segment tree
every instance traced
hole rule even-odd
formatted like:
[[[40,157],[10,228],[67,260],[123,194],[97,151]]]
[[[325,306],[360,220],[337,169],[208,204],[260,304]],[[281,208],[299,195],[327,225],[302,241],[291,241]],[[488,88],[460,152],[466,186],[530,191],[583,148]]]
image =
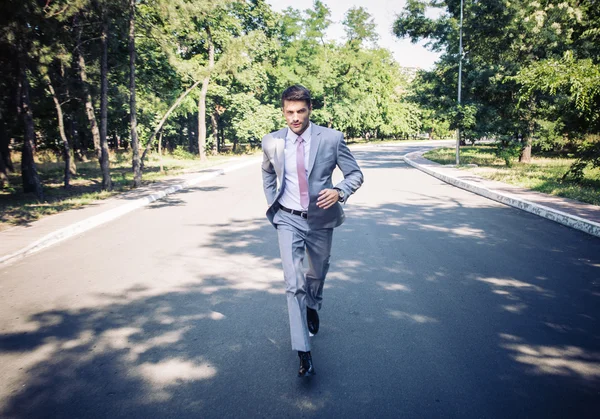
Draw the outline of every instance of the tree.
[[[232,11],[231,1],[219,3],[208,2],[199,2],[189,3],[183,0],[160,3],[165,17],[163,24],[155,34],[159,39],[170,62],[182,77],[193,81],[192,87],[203,83],[198,99],[198,136],[198,145],[201,158],[205,158],[206,130],[206,100],[211,74],[215,72],[222,72],[231,71],[251,59],[247,50],[247,42],[257,35],[236,36],[241,34],[240,22]],[[150,140],[142,157],[142,161],[151,145]],[[194,90],[190,89],[184,97]]]
[[[536,121],[545,105],[532,97],[527,100],[519,100],[520,85],[514,77],[520,70],[541,60],[559,57],[575,42],[576,29],[581,24],[585,5],[574,0],[559,3],[515,1],[510,3],[495,0],[483,2],[465,2],[464,17],[464,53],[463,104],[476,108],[475,123],[472,132],[480,136],[494,135],[512,137],[514,141],[519,141],[522,147],[521,160],[528,161],[535,132]],[[433,97],[435,91],[444,98],[454,98],[457,86],[458,40],[458,18],[460,14],[460,0],[432,1],[410,0],[395,23],[394,30],[397,36],[410,38],[414,42],[426,40],[431,49],[445,52],[428,78],[429,90],[426,95]],[[451,115],[451,100],[433,100],[431,104],[441,112]],[[425,12],[428,7],[439,7],[445,12],[435,19],[426,17]],[[455,115],[462,114],[456,110]]]
[[[106,8],[96,4],[101,17],[101,75],[100,112],[101,116],[100,131],[100,143],[101,153],[100,164],[102,172],[102,190],[112,190],[112,181],[110,176],[109,163],[110,165],[107,137],[108,111],[108,43],[109,29],[108,12]]]
[[[365,41],[376,42],[378,38],[378,35],[376,31],[376,25],[373,18],[371,16],[363,7],[353,7],[347,11],[343,23],[347,38],[349,43],[360,47]]]
[[[75,26],[78,26],[78,33],[77,44],[75,49],[77,56],[77,67],[81,83],[81,89],[90,131],[92,136],[94,150],[97,158],[100,161],[102,157],[99,125],[95,115],[92,96],[90,90],[91,90],[88,82],[87,67],[84,55],[82,35],[83,27],[79,23],[79,15],[74,18]]]
[[[69,51],[75,46],[70,36],[71,32],[65,29],[65,24],[71,20],[74,14],[78,13],[78,9],[74,7],[65,7],[60,4],[44,7],[43,19],[38,29],[43,36],[45,42],[30,52],[37,62],[37,72],[47,88],[56,112],[56,120],[58,127],[58,133],[61,139],[62,147],[61,153],[64,160],[64,187],[69,189],[71,176],[76,173],[76,166],[69,139],[66,131],[64,106],[71,100],[68,90],[68,68],[73,59]]]
[[[282,125],[282,115],[280,110],[272,105],[264,105],[250,93],[239,93],[231,96],[227,108],[222,117],[227,123],[227,133],[230,137],[235,139],[234,145],[240,142],[251,142],[258,144],[264,134],[275,130]]]
[[[67,188],[70,186],[70,181],[71,173],[75,171],[70,149],[69,142],[65,132],[64,124],[64,120],[61,103],[55,89],[54,89],[52,81],[49,74],[45,74],[45,79],[49,90],[52,96],[56,109],[60,135],[63,143],[63,156],[65,161],[64,178],[64,187]]]
[[[206,160],[206,97],[210,80],[210,76],[215,64],[215,49],[211,33],[210,26],[206,25],[205,29],[207,37],[208,53],[208,57],[207,72],[202,81],[202,86],[199,97],[198,104],[198,148],[201,160]]]
[[[217,153],[224,142],[257,142],[264,132],[283,125],[279,111],[279,93],[292,83],[303,83],[314,93],[314,122],[343,130],[346,135],[373,138],[396,137],[406,138],[420,130],[419,116],[423,111],[408,100],[406,79],[389,53],[377,47],[373,20],[364,8],[351,8],[344,21],[348,38],[343,44],[327,40],[325,34],[331,22],[330,11],[323,1],[316,0],[311,8],[301,11],[290,8],[281,14],[274,12],[265,0],[229,0],[222,2],[211,0],[55,0],[48,2],[26,0],[18,7],[13,1],[0,18],[0,64],[4,70],[0,74],[0,180],[5,183],[11,168],[9,143],[24,153],[22,175],[27,190],[36,191],[35,148],[63,154],[65,161],[65,185],[74,171],[72,149],[77,158],[84,160],[87,152],[94,150],[103,173],[102,188],[111,189],[109,150],[132,146],[133,187],[140,186],[144,159],[160,134],[160,145],[172,151],[183,147],[205,159],[208,141],[212,141],[212,152]],[[146,148],[138,158],[139,142]]]
[[[588,166],[595,167],[600,167],[600,139],[597,134],[600,130],[600,115],[598,111],[600,104],[600,65],[595,63],[592,59],[576,59],[570,50],[560,59],[549,59],[534,63],[520,71],[514,78],[522,87],[520,93],[522,98],[529,100],[539,95],[551,95],[559,105],[555,107],[563,112],[553,117],[563,120],[562,127],[567,127],[569,123],[569,117],[575,115],[576,126],[570,128],[570,134],[582,136],[585,140],[578,146],[577,153],[578,159],[564,176],[580,181],[584,178],[584,171]]]
[[[133,188],[138,188],[141,184],[141,179],[142,175],[141,170],[141,165],[139,151],[139,143],[137,131],[137,125],[136,94],[135,90],[136,86],[135,79],[135,63],[136,59],[135,38],[135,12],[136,14],[135,0],[129,0],[129,35],[128,43],[129,47],[130,69],[130,82],[129,86],[130,102],[130,127],[132,152],[132,165],[134,176]]]
[[[38,5],[34,2],[25,1],[19,4],[10,3],[2,13],[0,31],[0,38],[4,51],[15,57],[13,79],[16,86],[14,92],[16,100],[13,102],[16,108],[14,113],[20,122],[20,126],[15,127],[22,136],[23,142],[21,164],[21,174],[23,189],[26,193],[33,192],[39,200],[43,200],[44,196],[42,185],[37,170],[34,158],[36,144],[34,120],[30,97],[30,85],[31,69],[35,67],[29,56],[29,51],[34,47],[36,36],[36,31],[41,19],[41,14]]]

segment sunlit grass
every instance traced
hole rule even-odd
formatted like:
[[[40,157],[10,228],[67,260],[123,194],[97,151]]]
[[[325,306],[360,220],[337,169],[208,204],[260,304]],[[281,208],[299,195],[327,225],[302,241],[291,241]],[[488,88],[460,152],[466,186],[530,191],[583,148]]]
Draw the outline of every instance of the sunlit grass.
[[[476,164],[480,166],[505,166],[504,161],[496,156],[494,151],[495,149],[493,145],[484,145],[460,147],[460,161],[462,165],[472,164]],[[443,164],[455,164],[456,160],[455,153],[455,148],[440,148],[426,152],[424,155],[427,159]]]
[[[133,185],[132,158],[131,152],[111,154],[110,171],[114,189],[110,192],[101,190],[102,177],[98,161],[94,159],[86,162],[77,162],[77,174],[72,175],[69,189],[63,188],[64,163],[52,155],[40,154],[37,162],[37,168],[44,188],[45,202],[40,202],[31,194],[22,193],[20,171],[9,176],[10,185],[0,189],[0,231],[12,226],[26,224],[46,216],[87,205],[95,201],[105,199],[120,193],[131,190]],[[143,186],[170,177],[189,172],[194,172],[240,157],[231,155],[209,156],[208,161],[202,162],[195,156],[180,155],[176,156],[168,154],[162,156],[163,172],[160,171],[160,159],[158,154],[151,154],[146,161],[142,180]],[[13,162],[16,169],[20,167],[19,156],[13,154]]]
[[[479,145],[471,147],[461,147],[460,151],[461,169],[468,170],[479,176],[549,194],[568,198],[600,206],[600,169],[589,169],[584,172],[585,176],[581,182],[567,181],[562,179],[563,175],[567,172],[574,160],[569,158],[548,156],[532,156],[532,163],[522,163],[516,162],[510,168],[505,165],[504,161],[495,155],[493,145]],[[455,164],[455,148],[442,148],[425,153],[424,158],[443,164]],[[470,164],[475,164],[479,167],[465,167]]]

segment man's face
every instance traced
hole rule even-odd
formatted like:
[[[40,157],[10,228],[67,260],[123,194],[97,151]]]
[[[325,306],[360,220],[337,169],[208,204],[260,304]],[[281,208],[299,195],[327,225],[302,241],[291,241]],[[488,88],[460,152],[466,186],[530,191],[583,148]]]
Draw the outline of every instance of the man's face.
[[[283,113],[288,126],[295,134],[300,135],[305,131],[309,124],[309,120],[311,112],[311,109],[306,101],[292,101],[284,100]]]

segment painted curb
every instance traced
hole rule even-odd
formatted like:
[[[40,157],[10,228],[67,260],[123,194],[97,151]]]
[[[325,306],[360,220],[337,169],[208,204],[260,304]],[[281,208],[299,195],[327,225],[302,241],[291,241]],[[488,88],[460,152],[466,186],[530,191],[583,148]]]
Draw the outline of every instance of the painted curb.
[[[114,220],[126,214],[158,200],[168,195],[190,187],[200,183],[262,161],[262,158],[253,158],[247,161],[234,165],[218,169],[164,189],[94,216],[88,218],[50,233],[31,244],[11,254],[0,257],[0,266],[4,266],[21,259],[27,256],[72,237],[83,233],[96,227]]]
[[[422,165],[411,160],[410,156],[417,155],[421,156],[422,152],[414,152],[403,156],[404,161],[408,164],[418,169],[447,183],[512,207],[517,208],[572,228],[576,229],[594,236],[600,237],[600,224],[574,215],[539,204],[524,200],[509,194],[502,193],[485,188],[468,181],[462,180],[442,173],[428,166]]]

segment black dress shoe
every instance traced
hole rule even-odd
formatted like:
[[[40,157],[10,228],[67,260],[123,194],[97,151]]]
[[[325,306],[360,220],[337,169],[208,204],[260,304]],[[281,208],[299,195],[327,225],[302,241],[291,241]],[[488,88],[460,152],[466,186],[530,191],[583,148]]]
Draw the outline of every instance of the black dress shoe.
[[[298,373],[298,377],[305,377],[312,376],[316,374],[314,368],[310,351],[306,352],[298,351],[298,355],[300,359],[300,364]]]
[[[319,330],[319,318],[317,310],[315,310],[307,306],[307,324],[309,332],[313,335],[317,334]]]

